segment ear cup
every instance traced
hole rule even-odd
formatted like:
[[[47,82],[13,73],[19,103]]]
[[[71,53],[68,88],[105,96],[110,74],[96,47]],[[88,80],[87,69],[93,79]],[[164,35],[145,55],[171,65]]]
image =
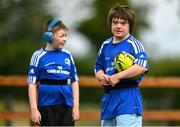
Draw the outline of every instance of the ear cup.
[[[43,39],[47,42],[51,43],[53,40],[53,33],[49,31],[45,32],[43,35]]]
[[[52,20],[48,26],[47,30],[43,35],[43,39],[47,42],[51,43],[53,40],[53,33],[51,32],[53,27],[58,23],[61,22],[61,21],[55,18],[53,19]]]

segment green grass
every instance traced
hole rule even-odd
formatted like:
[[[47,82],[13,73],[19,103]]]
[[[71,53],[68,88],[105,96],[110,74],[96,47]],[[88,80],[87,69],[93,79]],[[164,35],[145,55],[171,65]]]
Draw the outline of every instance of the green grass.
[[[93,121],[89,120],[87,121],[77,121],[75,125],[78,126],[100,126],[100,121],[96,120],[98,121]]]

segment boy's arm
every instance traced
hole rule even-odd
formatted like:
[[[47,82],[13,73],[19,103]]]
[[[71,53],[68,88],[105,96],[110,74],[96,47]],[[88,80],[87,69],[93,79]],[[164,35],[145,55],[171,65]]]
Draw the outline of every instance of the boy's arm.
[[[29,100],[31,112],[31,118],[34,123],[40,124],[41,118],[41,116],[38,110],[37,105],[37,85],[35,84],[29,84],[28,87]]]
[[[29,84],[28,89],[29,98],[30,106],[31,111],[33,109],[37,109],[37,85],[33,84]]]
[[[105,75],[103,70],[98,71],[96,74],[95,72],[95,76],[99,81],[103,81],[102,80],[104,76]]]
[[[78,120],[79,118],[79,86],[78,82],[73,82],[72,84],[73,98],[73,110],[72,114],[73,116],[73,120]]]
[[[128,78],[132,78],[140,75],[143,74],[148,71],[148,69],[144,67],[140,66],[136,64],[134,65],[128,69],[123,71],[119,73],[118,72],[118,77],[121,79],[125,78],[123,79]]]
[[[110,77],[110,81],[112,86],[114,86],[122,79],[132,78],[137,76],[143,74],[148,71],[148,69],[139,65],[135,64],[134,65],[126,70],[123,71],[113,75]]]

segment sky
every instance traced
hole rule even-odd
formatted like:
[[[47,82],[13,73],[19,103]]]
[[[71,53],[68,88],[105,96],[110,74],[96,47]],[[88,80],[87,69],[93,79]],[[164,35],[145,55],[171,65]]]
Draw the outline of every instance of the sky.
[[[143,30],[141,36],[140,34],[140,39],[144,45],[147,53],[150,57],[154,59],[158,59],[166,57],[180,57],[180,8],[177,6],[179,5],[178,0],[144,0],[146,1],[138,0],[131,0],[132,3],[138,5],[136,6],[142,5],[144,4],[149,6],[150,10],[146,17],[147,17],[149,22],[150,28],[144,31]],[[59,17],[69,28],[70,30],[67,45],[66,43],[66,48],[68,48],[75,56],[80,57],[84,57],[90,53],[92,52],[92,47],[88,39],[81,33],[75,30],[78,24],[82,21],[92,17],[95,16],[94,9],[92,5],[93,1],[95,0],[74,0],[70,2],[65,0],[50,0],[49,5],[51,9],[51,13],[55,14],[55,16]]]
[[[150,11],[147,16],[150,25],[150,29],[143,31],[141,37],[143,41],[146,45],[145,49],[147,49],[147,51],[151,56],[152,58],[157,59],[168,57],[169,58],[176,58],[176,57],[180,58],[180,8],[177,6],[180,4],[178,0],[148,0],[144,1],[138,0],[132,0],[134,3],[139,4],[143,4],[150,5]]]

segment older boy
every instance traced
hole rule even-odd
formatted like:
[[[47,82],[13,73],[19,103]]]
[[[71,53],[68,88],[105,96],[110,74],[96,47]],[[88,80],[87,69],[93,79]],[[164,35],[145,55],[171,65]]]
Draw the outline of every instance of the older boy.
[[[144,48],[140,41],[136,39],[133,35],[131,35],[133,28],[135,20],[135,15],[133,11],[129,7],[125,6],[121,6],[117,4],[117,5],[110,10],[107,21],[111,29],[113,36],[105,41],[102,45],[97,56],[95,67],[95,75],[98,80],[102,83],[105,91],[105,93],[102,98],[101,119],[101,126],[123,126],[142,127],[142,114],[143,110],[142,103],[142,99],[140,91],[138,87],[139,83],[143,80],[143,74],[148,71],[148,62]],[[127,52],[134,56],[135,58],[133,66],[121,72],[118,72],[114,65],[114,59],[117,55],[123,51]]]

